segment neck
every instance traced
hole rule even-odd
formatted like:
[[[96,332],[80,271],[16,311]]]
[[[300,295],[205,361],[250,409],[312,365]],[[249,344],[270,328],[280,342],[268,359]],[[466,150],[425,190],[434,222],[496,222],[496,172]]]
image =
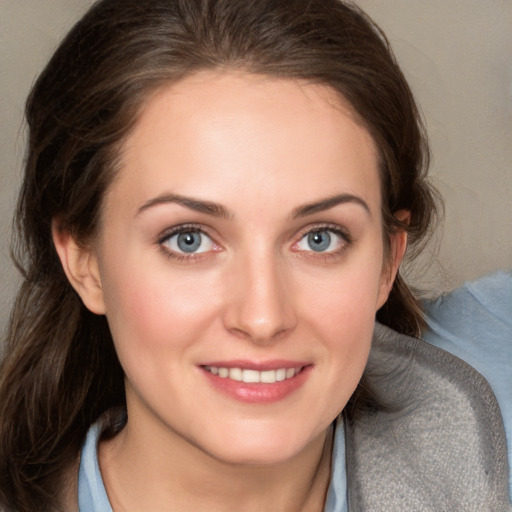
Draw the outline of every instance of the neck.
[[[142,431],[128,421],[126,427],[113,439],[100,443],[99,459],[106,490],[115,512],[126,512],[140,510],[207,510],[211,512],[279,510],[285,512],[322,512],[329,483],[332,446],[332,429],[322,432],[299,453],[287,460],[272,464],[235,464],[216,459],[177,435],[170,443],[154,442],[157,432]]]

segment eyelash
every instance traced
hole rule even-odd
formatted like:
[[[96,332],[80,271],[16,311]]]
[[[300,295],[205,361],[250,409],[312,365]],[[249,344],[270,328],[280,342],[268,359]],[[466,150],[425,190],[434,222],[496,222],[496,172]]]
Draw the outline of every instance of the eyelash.
[[[167,257],[175,261],[185,263],[194,263],[206,257],[209,251],[194,253],[181,253],[173,250],[165,246],[165,243],[169,241],[173,236],[186,233],[199,233],[208,237],[216,247],[218,245],[213,238],[208,233],[203,226],[194,224],[185,224],[183,225],[175,226],[164,233],[158,238],[157,243],[159,247]]]
[[[298,244],[308,235],[324,231],[332,233],[338,236],[342,239],[343,243],[341,248],[327,252],[321,252],[297,250],[293,251],[298,257],[305,258],[323,259],[325,261],[330,261],[339,257],[351,246],[353,242],[352,238],[346,230],[335,224],[326,223],[309,226],[301,231],[298,236],[292,247]],[[166,256],[175,261],[186,263],[194,263],[208,256],[209,251],[194,253],[181,253],[164,246],[173,236],[185,233],[199,233],[209,238],[212,242],[214,246],[218,246],[214,239],[203,226],[194,224],[184,224],[172,228],[160,235],[157,241],[158,246]],[[213,249],[214,253],[220,249]]]
[[[313,258],[316,260],[320,259],[326,262],[332,261],[343,255],[350,247],[353,243],[353,239],[347,230],[336,224],[325,223],[323,224],[311,225],[306,228],[299,234],[298,239],[293,245],[297,245],[301,241],[308,235],[324,231],[335,234],[342,239],[342,246],[335,250],[327,252],[304,251],[296,250],[296,256],[302,258]]]

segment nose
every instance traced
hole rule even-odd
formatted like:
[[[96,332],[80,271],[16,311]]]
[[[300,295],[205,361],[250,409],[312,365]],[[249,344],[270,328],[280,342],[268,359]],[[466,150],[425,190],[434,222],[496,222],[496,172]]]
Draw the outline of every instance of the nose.
[[[230,297],[224,313],[224,324],[227,330],[237,336],[259,344],[270,344],[280,339],[295,328],[297,321],[291,275],[287,271],[285,263],[279,262],[279,258],[266,255],[253,255],[237,263],[236,268],[232,269],[226,283],[230,289],[228,296]]]

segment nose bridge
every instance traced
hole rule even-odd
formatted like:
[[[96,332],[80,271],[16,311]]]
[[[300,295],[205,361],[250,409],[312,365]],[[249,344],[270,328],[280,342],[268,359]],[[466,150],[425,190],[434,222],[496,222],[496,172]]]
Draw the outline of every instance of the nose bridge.
[[[230,301],[226,314],[226,327],[232,332],[258,343],[265,343],[272,342],[280,335],[292,329],[296,321],[290,277],[288,273],[284,262],[276,252],[271,249],[261,247],[251,251],[238,261],[230,281],[233,288]]]

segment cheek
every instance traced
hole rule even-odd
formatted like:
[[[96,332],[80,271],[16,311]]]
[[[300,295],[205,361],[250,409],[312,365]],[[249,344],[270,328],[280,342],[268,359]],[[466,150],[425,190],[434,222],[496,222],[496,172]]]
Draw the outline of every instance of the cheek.
[[[315,324],[329,350],[331,356],[336,364],[343,366],[343,370],[349,375],[357,377],[362,371],[366,362],[374,326],[376,290],[373,284],[365,289],[360,281],[345,280],[344,285],[348,286],[343,290],[332,288],[326,292],[322,299],[311,313],[316,316]]]
[[[314,334],[314,339],[321,339],[326,350],[325,357],[329,359],[329,367],[332,374],[331,382],[338,384],[341,380],[345,385],[337,389],[345,388],[351,392],[357,385],[366,364],[371,343],[381,286],[382,263],[382,251],[377,247],[371,251],[358,253],[357,258],[352,259],[335,271],[331,272],[328,279],[311,279],[304,284],[301,300],[303,304],[302,309],[309,325]]]
[[[359,324],[373,323],[381,294],[383,269],[383,254],[380,246],[375,246],[372,250],[360,251],[351,256],[337,268],[328,270],[324,275],[310,275],[302,287],[302,297],[308,307],[327,329],[330,325],[334,329],[342,328],[342,330],[353,328],[357,329]]]
[[[173,350],[190,343],[198,337],[208,323],[215,317],[216,299],[211,290],[215,290],[213,283],[203,282],[197,277],[188,275],[186,279],[180,278],[179,274],[170,275],[163,263],[163,269],[153,265],[131,265],[127,261],[104,280],[105,300],[108,320],[118,352],[128,348],[142,357],[144,351],[158,351]]]

